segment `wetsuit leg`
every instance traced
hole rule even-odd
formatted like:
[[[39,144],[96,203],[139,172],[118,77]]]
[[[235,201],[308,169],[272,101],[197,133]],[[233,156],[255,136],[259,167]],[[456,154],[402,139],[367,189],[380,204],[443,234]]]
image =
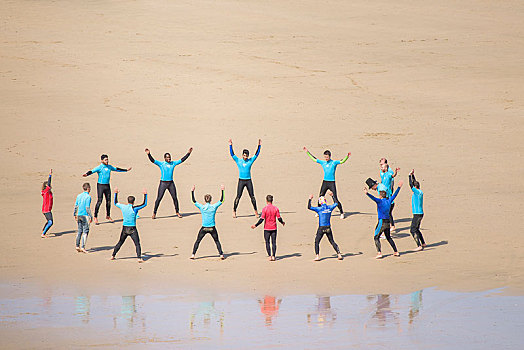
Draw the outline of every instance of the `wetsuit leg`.
[[[333,198],[336,203],[338,203],[338,206],[337,206],[341,214],[343,213],[343,210],[342,205],[339,199],[338,200],[336,185],[335,181],[333,181],[328,184],[329,185],[329,189],[333,192]]]
[[[210,233],[216,245],[218,251],[220,255],[223,255],[223,253],[220,241],[219,240],[218,231],[217,233],[216,227],[213,227]]]
[[[120,238],[114,249],[112,256],[115,257],[118,252],[123,244],[128,235],[127,232],[125,225],[124,227],[123,225],[121,233]]]
[[[390,225],[393,226],[394,226],[394,221],[392,213],[395,205],[395,203],[392,203],[390,209]]]
[[[82,216],[78,216],[77,226],[78,226],[76,241],[76,247],[80,247],[80,244],[83,231],[83,223],[84,217]]]
[[[256,200],[254,193],[254,189],[253,184],[251,179],[249,179],[246,184],[247,190],[251,200],[254,210],[257,211],[257,207]]]
[[[53,217],[51,212],[46,212],[48,213],[43,213],[47,221],[46,222],[44,226],[42,234],[45,235],[49,230],[53,224]]]
[[[171,181],[168,186],[167,188],[170,193],[171,197],[172,197],[175,208],[175,212],[178,213],[179,213],[179,203],[177,197],[176,187],[173,181]]]
[[[323,180],[319,193],[319,197],[324,196],[327,192],[328,188],[329,190],[329,185],[327,181]],[[320,206],[319,202],[318,204],[317,202],[317,206]]]
[[[420,228],[421,221],[423,217],[423,214],[414,214],[413,217],[411,224],[410,231],[417,245],[417,246],[421,246],[421,244],[425,244],[425,242],[423,238],[421,233]]]
[[[276,244],[277,230],[273,230],[271,234],[272,250],[272,256],[274,257],[276,256],[276,252],[277,246]]]
[[[160,181],[159,188],[158,186],[157,198],[155,202],[154,210],[154,214],[156,214],[159,206],[160,202],[162,199],[166,190],[168,187],[169,182],[167,181]]]
[[[206,234],[208,232],[205,232],[204,227],[201,227],[201,228],[198,233],[196,241],[195,241],[192,254],[196,254],[198,248],[201,241]]]
[[[391,239],[390,230],[389,224],[387,228],[385,228],[384,233],[387,240],[391,246],[394,252],[397,252],[397,249],[395,244],[392,238]]]
[[[247,184],[246,180],[239,179],[237,187],[237,193],[236,197],[234,201],[234,206],[233,210],[236,212],[239,202],[240,199],[242,195],[245,186],[246,188]]]
[[[338,246],[334,240],[332,230],[331,228],[330,228],[326,230],[326,235],[329,241],[337,254],[340,254],[340,251]]]
[[[380,237],[383,231],[382,226],[383,228],[383,222],[380,218],[375,228],[374,236],[374,240],[376,247],[378,253],[381,253],[381,248]]]
[[[88,216],[84,216],[83,229],[82,238],[81,247],[85,249],[87,239],[89,232],[89,220]]]
[[[110,216],[111,206],[111,191],[110,186],[108,183],[106,186],[105,184],[104,194],[106,202],[106,215],[109,216]]]
[[[141,258],[141,248],[140,241],[137,228],[135,227],[131,227],[130,230],[131,233],[130,236],[133,241],[135,245],[136,250],[137,258]]]
[[[95,206],[94,217],[97,219],[100,206],[102,204],[103,196],[104,190],[103,192],[104,186],[105,185],[97,183],[97,201]]]
[[[264,230],[264,238],[265,242],[266,250],[268,256],[271,256],[270,240],[271,232],[273,231],[269,230]]]
[[[315,239],[315,254],[318,255],[319,255],[319,246],[321,239],[322,239],[325,232],[324,231],[325,228],[321,226],[317,229],[317,233]]]

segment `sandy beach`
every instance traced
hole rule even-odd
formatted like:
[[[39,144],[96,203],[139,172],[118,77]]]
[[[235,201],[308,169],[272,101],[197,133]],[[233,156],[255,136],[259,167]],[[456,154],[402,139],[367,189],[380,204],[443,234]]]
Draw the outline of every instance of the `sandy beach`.
[[[56,289],[95,294],[148,293],[162,294],[181,289],[251,293],[309,294],[402,293],[432,287],[455,291],[478,291],[506,286],[505,292],[520,295],[524,292],[523,238],[520,228],[523,162],[524,48],[523,2],[511,1],[502,3],[467,1],[422,2],[317,1],[115,1],[1,1],[0,6],[0,161],[3,167],[0,176],[0,284],[18,286],[21,295]],[[108,260],[121,232],[121,212],[112,206],[113,223],[105,223],[105,207],[101,206],[101,225],[91,227],[87,245],[89,255],[75,252],[76,223],[73,218],[74,201],[86,179],[93,187],[93,207],[96,200],[96,175],[83,179],[82,174],[98,165],[102,153],[107,153],[113,166],[134,168],[128,173],[112,173],[111,185],[121,190],[121,201],[129,194],[141,199],[142,187],[150,192],[149,204],[137,222],[146,263],[137,265],[131,240],[126,242],[114,262]],[[263,147],[252,171],[258,206],[263,208],[265,194],[273,194],[287,225],[278,229],[278,262],[267,262],[262,229],[249,229],[256,221],[246,192],[240,203],[237,220],[231,214],[238,177],[237,168],[229,155],[227,140],[232,137],[237,154],[247,147],[254,154],[259,137]],[[334,236],[346,259],[337,261],[326,239],[321,243],[322,262],[314,262],[314,239],[318,219],[306,208],[309,194],[318,195],[323,171],[303,153],[303,145],[319,158],[329,148],[337,160],[352,152],[350,160],[337,168],[337,186],[347,219],[332,218]],[[379,158],[386,157],[405,183],[396,202],[397,234],[395,240],[402,257],[394,258],[388,245],[383,243],[384,260],[374,260],[373,231],[377,220],[375,204],[363,194],[364,180],[379,177]],[[190,188],[195,183],[199,202],[206,192],[218,200],[220,183],[226,186],[226,200],[217,215],[217,226],[227,260],[219,261],[210,236],[201,243],[196,262],[188,259],[202,219],[191,201]],[[160,173],[143,152],[147,146],[158,160],[167,151],[177,160],[192,146],[192,156],[174,171],[183,219],[175,218],[172,200],[166,193],[155,221],[151,219]],[[411,216],[411,193],[406,178],[413,167],[425,193],[422,231],[429,248],[419,253],[409,231]],[[47,239],[40,239],[43,218],[40,188],[53,168],[54,224]]]

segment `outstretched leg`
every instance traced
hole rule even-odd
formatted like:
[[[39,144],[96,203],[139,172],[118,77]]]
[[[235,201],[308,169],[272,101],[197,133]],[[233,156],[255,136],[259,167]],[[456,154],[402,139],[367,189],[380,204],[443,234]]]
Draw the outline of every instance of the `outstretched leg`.
[[[106,202],[106,215],[108,219],[110,219],[111,203],[111,190],[109,185],[106,185],[103,192]]]
[[[52,226],[53,224],[53,217],[51,212],[47,212],[49,213],[44,213],[44,215],[47,221],[46,222],[44,225],[42,232],[42,236],[43,238]]]
[[[153,216],[156,217],[157,210],[167,188],[168,188],[168,183],[167,185],[166,181],[160,181],[159,188],[158,186],[157,198],[156,198],[154,207]]]
[[[318,257],[319,253],[319,246],[320,242],[323,237],[324,233],[323,229],[320,226],[317,230],[317,233],[315,239],[315,253]]]
[[[399,256],[399,254],[397,250],[396,246],[392,238],[391,237],[390,232],[390,228],[389,227],[384,230],[384,233],[387,240],[391,246],[394,252],[395,257],[396,256]]]
[[[345,213],[343,211],[342,205],[337,195],[336,183],[333,180],[333,182],[329,184],[329,188],[333,193],[333,198],[336,203],[338,203],[338,206],[337,206],[341,214]]]
[[[382,229],[383,223],[382,219],[379,219],[374,232],[374,240],[377,251],[377,255],[376,257],[377,259],[382,258],[381,249],[380,237],[382,233]]]
[[[331,228],[329,228],[326,233],[326,235],[330,243],[334,249],[337,254],[340,254],[340,251],[338,246],[334,240],[333,235]]]
[[[244,189],[245,186],[246,188],[246,184],[244,180],[239,179],[237,186],[237,194],[235,200],[234,199],[233,215],[236,219],[236,213],[238,205]]]
[[[210,233],[216,245],[218,252],[220,256],[223,256],[223,253],[220,241],[219,240],[218,231],[217,233],[216,227],[213,227],[211,232]]]
[[[195,241],[192,253],[192,255],[195,255],[198,249],[200,243],[203,238],[206,234],[205,230],[204,232],[204,227],[201,227],[201,228],[198,233],[196,241]]]
[[[141,248],[140,241],[138,233],[138,231],[135,226],[134,228],[131,228],[131,234],[130,236],[133,241],[135,245],[137,257],[139,259],[141,259]]]
[[[254,209],[258,216],[256,200],[254,193],[254,189],[253,184],[251,179],[246,182],[246,184],[247,190],[249,195]]]
[[[175,208],[175,210],[176,214],[180,216],[179,211],[179,204],[177,196],[176,187],[173,181],[172,181],[167,188],[170,193],[171,197],[172,197]]]
[[[114,249],[112,256],[112,258],[114,258],[120,249],[124,242],[127,237],[127,235],[125,227],[123,227],[121,233],[120,238]]]
[[[395,203],[392,203],[390,209],[390,222],[391,228],[395,229],[395,225],[392,213],[395,205]]]
[[[104,189],[102,184],[97,183],[97,201],[95,207],[94,216],[95,220],[98,216],[99,209],[102,203],[104,194]]]

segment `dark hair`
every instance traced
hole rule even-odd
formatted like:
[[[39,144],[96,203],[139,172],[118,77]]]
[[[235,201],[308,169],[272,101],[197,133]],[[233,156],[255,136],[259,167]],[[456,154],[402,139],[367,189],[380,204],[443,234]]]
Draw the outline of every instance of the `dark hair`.
[[[105,160],[103,159],[108,158],[108,155],[106,154],[102,154],[101,156],[101,160]]]
[[[323,154],[325,155],[329,155],[327,156],[331,157],[331,152],[329,150],[325,150]]]
[[[164,158],[168,156],[171,157],[170,153],[165,153],[164,156]]]
[[[243,154],[247,154],[245,155],[249,156],[249,150],[248,149],[244,149],[242,153]]]
[[[82,186],[83,190],[86,191],[91,188],[90,183],[84,183]]]
[[[266,201],[272,203],[273,201],[273,196],[271,195],[267,195],[266,197]]]
[[[387,159],[383,157],[383,158],[380,159],[379,162],[383,159],[385,164],[389,164],[388,163]]]
[[[415,180],[413,183],[413,186],[418,189],[420,188],[420,183],[419,182]]]
[[[45,190],[45,189],[48,185],[48,181],[44,181],[42,187],[42,191]]]
[[[133,204],[134,204],[135,200],[135,197],[133,196],[128,196],[128,203]]]
[[[204,199],[206,203],[210,203],[212,199],[212,196],[210,194],[206,194],[204,197]]]

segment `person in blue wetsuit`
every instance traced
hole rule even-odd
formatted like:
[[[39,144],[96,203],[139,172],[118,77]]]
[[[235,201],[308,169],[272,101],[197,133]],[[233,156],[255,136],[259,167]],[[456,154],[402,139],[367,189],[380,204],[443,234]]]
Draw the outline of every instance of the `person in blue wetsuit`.
[[[423,208],[423,193],[420,187],[420,183],[415,179],[414,168],[409,175],[409,184],[412,191],[412,210],[413,216],[410,229],[410,232],[414,239],[417,245],[416,251],[423,250],[426,245],[424,239],[420,230],[421,221],[424,215]]]
[[[338,246],[334,240],[330,222],[331,214],[334,209],[338,204],[335,199],[334,200],[334,204],[330,205],[327,205],[325,197],[321,196],[318,202],[320,206],[312,206],[311,203],[314,195],[310,195],[308,203],[308,209],[313,211],[317,213],[319,220],[319,227],[318,227],[315,239],[315,252],[316,256],[315,261],[319,261],[319,246],[320,242],[324,235],[326,235],[330,243],[334,249],[337,254],[338,260],[342,260],[343,258],[341,254]],[[330,192],[328,193],[334,198],[334,193]]]
[[[385,185],[387,189],[387,194],[386,198],[388,198],[392,195],[394,186],[394,179],[397,175],[397,174],[400,169],[399,167],[394,170],[390,168],[386,158],[381,158],[379,162],[381,169],[380,173],[381,183]],[[394,208],[395,204],[393,201],[390,211],[390,215],[391,229],[395,231],[395,226],[393,217],[392,212]]]
[[[179,211],[179,201],[178,203],[176,188],[173,177],[174,169],[176,166],[184,162],[190,155],[193,149],[191,146],[186,154],[179,160],[171,161],[171,157],[170,153],[164,153],[164,162],[161,162],[153,158],[148,148],[145,149],[145,152],[148,156],[149,160],[160,168],[161,172],[161,176],[157,197],[154,208],[152,219],[155,219],[158,208],[166,190],[167,189],[171,195],[175,208],[176,215],[180,218],[183,218]]]
[[[115,260],[116,255],[120,249],[127,237],[130,236],[135,245],[138,262],[142,264],[143,260],[141,254],[141,248],[139,236],[136,226],[136,220],[139,209],[140,210],[147,206],[147,191],[143,189],[144,199],[142,204],[134,207],[135,197],[133,196],[129,196],[127,205],[118,203],[118,188],[115,188],[114,203],[122,212],[123,218],[123,225],[120,238],[113,251],[111,258],[111,260]]]
[[[193,202],[196,207],[201,211],[202,217],[202,226],[199,231],[193,249],[190,259],[195,259],[195,255],[198,249],[200,243],[204,236],[209,233],[212,237],[215,242],[217,249],[221,259],[223,260],[225,259],[219,239],[218,234],[216,227],[215,218],[217,209],[221,206],[224,200],[224,185],[221,185],[221,198],[218,202],[211,204],[212,197],[210,194],[206,194],[204,197],[205,204],[198,203],[195,198],[194,192],[196,187],[193,185],[191,193]]]
[[[236,197],[234,201],[233,213],[233,217],[236,218],[236,213],[239,202],[243,192],[244,188],[247,188],[248,193],[251,199],[252,204],[254,209],[255,215],[258,219],[259,215],[257,209],[256,200],[254,192],[253,184],[251,178],[251,168],[254,162],[258,157],[260,152],[261,146],[261,139],[258,140],[258,145],[257,150],[255,154],[252,158],[249,158],[249,150],[244,149],[242,153],[242,158],[238,158],[234,153],[233,148],[233,144],[231,139],[229,139],[229,146],[230,154],[233,159],[237,165],[239,172],[239,179],[237,189],[237,193]]]
[[[110,177],[112,171],[121,172],[126,172],[131,170],[131,167],[125,169],[109,165],[108,157],[105,153],[101,157],[101,164],[93,169],[82,175],[86,177],[94,173],[98,173],[97,192],[98,199],[95,206],[94,219],[95,224],[98,224],[98,214],[101,203],[102,205],[103,198],[105,195],[106,203],[106,219],[112,222],[114,222],[110,215],[111,205],[111,200]]]
[[[393,240],[390,235],[390,210],[391,204],[398,194],[404,182],[400,181],[399,186],[390,198],[386,198],[387,192],[387,188],[382,184],[377,185],[377,192],[378,190],[381,197],[377,198],[368,193],[368,188],[364,187],[365,194],[377,204],[378,222],[374,234],[374,239],[377,251],[377,259],[382,258],[381,249],[380,236],[384,233],[394,252],[394,255],[398,257],[400,255]]]
[[[311,159],[322,166],[324,173],[324,178],[321,187],[320,191],[319,196],[324,196],[329,189],[333,193],[334,201],[338,204],[338,208],[340,212],[340,218],[344,220],[344,212],[341,204],[338,198],[335,180],[335,174],[337,166],[346,162],[352,153],[350,151],[343,160],[331,160],[331,152],[328,150],[324,151],[324,160],[318,159],[310,153],[304,145],[303,149]]]

